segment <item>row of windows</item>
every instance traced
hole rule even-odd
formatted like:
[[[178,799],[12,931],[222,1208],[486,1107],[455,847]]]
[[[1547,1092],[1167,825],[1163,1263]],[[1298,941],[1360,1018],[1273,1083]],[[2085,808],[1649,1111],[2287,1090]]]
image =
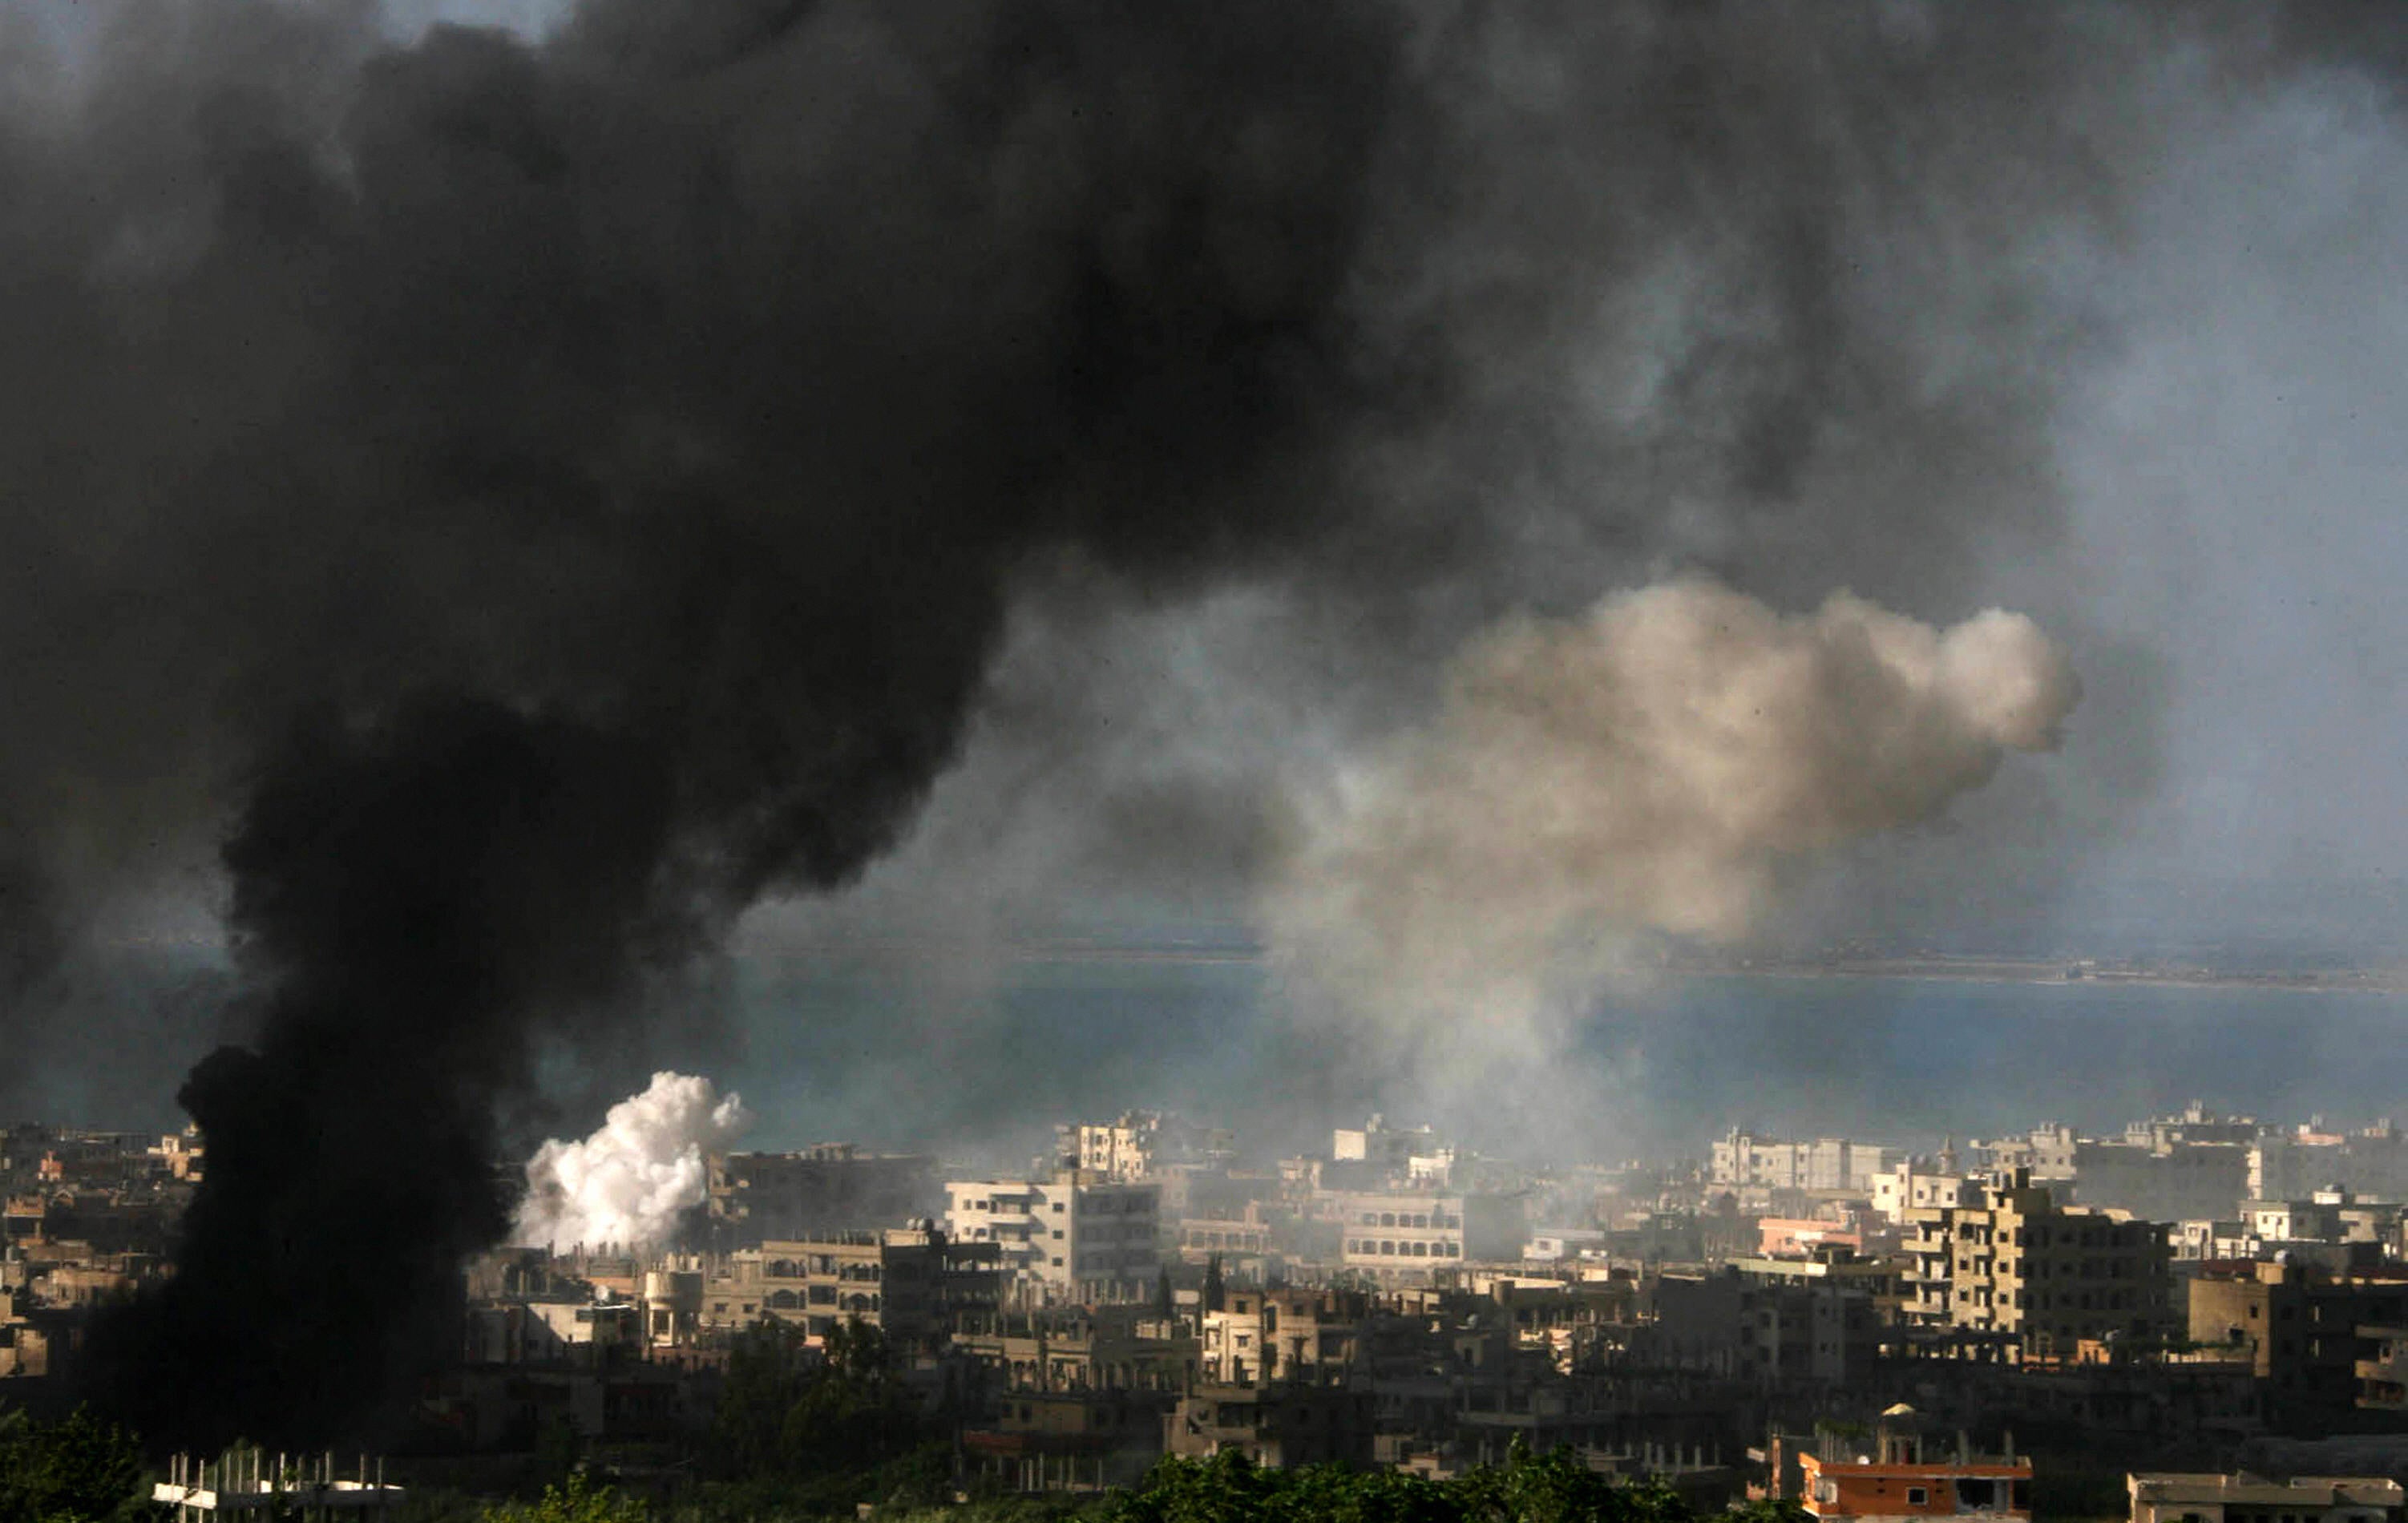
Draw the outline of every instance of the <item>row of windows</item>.
[[[829,1255],[813,1255],[803,1260],[781,1259],[772,1261],[765,1267],[765,1274],[771,1278],[800,1278],[806,1274],[831,1275],[846,1280],[875,1282],[882,1277],[880,1263],[840,1260]]]
[[[1460,1219],[1442,1212],[1425,1214],[1367,1211],[1359,1214],[1358,1226],[1449,1228],[1461,1227]]]
[[[1191,1228],[1183,1234],[1182,1242],[1185,1246],[1200,1248],[1233,1248],[1260,1250],[1264,1245],[1267,1237],[1262,1232],[1211,1231]]]
[[[1452,1242],[1432,1243],[1417,1241],[1355,1240],[1348,1243],[1348,1252],[1357,1256],[1404,1257],[1460,1257],[1460,1245]]]
[[[796,1310],[805,1306],[840,1306],[850,1312],[876,1312],[882,1309],[882,1298],[877,1294],[857,1292],[839,1298],[835,1286],[815,1285],[807,1287],[807,1298],[792,1290],[779,1290],[768,1296],[767,1304],[773,1310]]]

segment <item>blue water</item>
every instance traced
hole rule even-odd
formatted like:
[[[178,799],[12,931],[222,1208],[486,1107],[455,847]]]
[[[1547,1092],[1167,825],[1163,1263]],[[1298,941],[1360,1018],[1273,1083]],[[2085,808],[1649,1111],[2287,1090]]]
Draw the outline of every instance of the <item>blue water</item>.
[[[1692,1152],[1733,1123],[1795,1134],[1844,1134],[1928,1147],[1943,1137],[1996,1136],[2055,1119],[2102,1129],[2197,1100],[2269,1120],[2357,1124],[2408,1108],[2408,998],[2360,993],[1911,979],[1698,977],[1603,1001],[1567,1051],[1548,1056],[1553,1078],[1596,1078],[1613,1099],[1592,1112],[1531,1117],[1526,1094],[1431,1097],[1383,1077],[1377,1053],[1328,1049],[1284,1019],[1272,982],[1249,962],[1035,960],[955,977],[862,964],[839,970],[798,961],[748,964],[744,977],[745,1040],[724,1070],[762,1115],[758,1143],[776,1147],[844,1137],[878,1146],[939,1146],[958,1157],[1013,1164],[1043,1147],[1054,1121],[1163,1105],[1234,1127],[1267,1154],[1307,1143],[1376,1106],[1398,1120],[1431,1115],[1478,1145],[1526,1155],[1552,1141],[1559,1153],[1612,1156]]]

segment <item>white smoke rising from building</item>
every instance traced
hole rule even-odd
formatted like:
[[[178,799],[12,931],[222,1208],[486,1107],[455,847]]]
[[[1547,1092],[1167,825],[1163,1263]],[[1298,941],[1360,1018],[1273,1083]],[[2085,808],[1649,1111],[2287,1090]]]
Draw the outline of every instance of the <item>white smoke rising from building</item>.
[[[1841,591],[1811,615],[1788,616],[1714,582],[1686,579],[1606,598],[1577,620],[1513,619],[1479,637],[1452,662],[1437,718],[1342,774],[1325,797],[1302,809],[1261,913],[1295,983],[1333,999],[1345,1016],[1421,1027],[1426,1041],[1470,1051],[1576,999],[1650,931],[1727,941],[1756,924],[1784,865],[1863,836],[1932,818],[1991,778],[2006,752],[2052,750],[2081,687],[2065,654],[2026,616],[1992,610],[1941,631]]]
[[[722,1147],[748,1130],[753,1117],[734,1092],[720,1098],[710,1079],[660,1070],[644,1092],[612,1105],[602,1127],[584,1141],[547,1140],[527,1165],[528,1190],[520,1210],[513,1238],[521,1243],[563,1249],[577,1244],[653,1244],[672,1236],[681,1214],[707,1200],[706,1151]]]

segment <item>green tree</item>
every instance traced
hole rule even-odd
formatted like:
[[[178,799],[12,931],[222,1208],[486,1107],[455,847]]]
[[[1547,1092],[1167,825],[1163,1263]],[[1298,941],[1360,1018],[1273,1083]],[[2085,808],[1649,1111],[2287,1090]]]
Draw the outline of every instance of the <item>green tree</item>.
[[[48,1424],[34,1423],[18,1411],[0,1417],[0,1523],[101,1523],[132,1516],[144,1502],[139,1444],[130,1435],[81,1407],[64,1420]]]
[[[649,1509],[640,1499],[628,1496],[607,1485],[598,1485],[581,1471],[573,1473],[563,1482],[547,1487],[539,1501],[532,1502],[503,1502],[485,1509],[482,1523],[649,1523]]]
[[[727,1378],[712,1422],[712,1470],[725,1478],[790,1478],[870,1471],[903,1458],[934,1435],[917,1400],[896,1373],[893,1351],[880,1329],[851,1319],[828,1332],[817,1358],[793,1329],[766,1324],[745,1334],[731,1351]]]

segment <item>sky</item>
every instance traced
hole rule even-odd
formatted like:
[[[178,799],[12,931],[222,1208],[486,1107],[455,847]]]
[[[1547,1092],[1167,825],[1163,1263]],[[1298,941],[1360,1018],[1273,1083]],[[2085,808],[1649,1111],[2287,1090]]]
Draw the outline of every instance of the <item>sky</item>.
[[[580,1136],[662,1069],[741,1084],[771,1136],[1010,1140],[1086,1103],[1235,1096],[1284,1134],[1368,1109],[1496,1118],[1508,1142],[1641,1142],[1736,1098],[1799,1120],[1992,1012],[1864,988],[1716,1010],[1663,970],[1669,953],[1883,946],[2396,966],[2403,950],[2400,553],[2408,17],[2395,7],[1380,0],[1123,7],[1081,0],[594,0],[539,7],[426,0],[0,0],[0,1101],[36,1113],[193,1117],[210,1153],[170,1283],[93,1329],[93,1376],[153,1443],[336,1442],[374,1429],[442,1335],[462,1257],[503,1239],[521,1201],[495,1163]],[[2112,1000],[2049,1027],[2140,1102],[2189,1077]],[[1255,949],[1254,961],[1118,963],[1062,951],[1075,935]],[[2272,1016],[2218,1011],[2243,1054]]]
[[[1778,860],[1748,934],[1790,945],[1861,937],[1961,949],[2125,955],[2220,942],[2385,965],[2401,954],[2406,612],[2395,596],[2408,407],[2398,367],[2408,308],[2394,275],[2408,217],[2395,194],[2408,146],[2396,39],[2347,31],[2345,12],[2309,7],[2200,28],[2063,11],[1992,78],[1799,80],[1753,60],[1778,44],[1732,25],[1697,44],[1732,82],[1692,92],[1725,136],[1678,137],[1690,186],[1580,165],[1592,99],[1655,85],[1614,75],[1605,26],[1558,49],[1546,7],[1493,35],[1443,87],[1464,178],[1374,205],[1357,260],[1379,272],[1380,342],[1402,345],[1412,324],[1447,334],[1448,398],[1392,431],[1371,408],[1329,424],[1346,488],[1386,500],[1198,571],[1070,535],[1015,553],[950,731],[878,832],[838,869],[749,882],[707,941],[748,955],[872,946],[911,981],[990,988],[1023,940],[1086,931],[1283,941],[1265,905],[1330,791],[1426,736],[1464,650],[1502,619],[1568,620],[1667,577],[1709,574],[1795,618],[1845,588],[1942,630],[1996,606],[2027,614],[2060,646],[2082,685],[2055,753],[2010,755],[1937,811]],[[16,788],[9,806],[79,952],[27,1020],[64,1093],[92,1093],[87,1011],[131,1001],[178,1067],[247,1027],[249,1008],[187,990],[164,1015],[141,977],[100,969],[127,940],[218,937],[236,893],[217,858],[253,754],[247,728],[182,711],[178,683],[222,691],[218,635],[191,627],[183,663],[122,697],[128,720],[33,757],[82,781]],[[52,50],[19,79],[22,122],[68,122],[77,82],[108,74],[113,10],[16,2],[6,15]],[[429,50],[459,26],[502,28],[534,50],[583,25],[569,5],[390,0],[340,46]],[[1808,158],[1843,225],[1782,234],[1776,125],[1789,110],[1831,112]],[[18,494],[41,552],[91,565],[47,476]],[[118,706],[122,652],[56,668],[77,705]],[[1845,74],[1846,45],[1916,47],[1929,13],[1901,7],[1817,65]],[[38,370],[20,367],[18,409],[53,446],[82,424],[42,413]],[[140,556],[112,550],[95,585],[123,598],[176,573],[111,578]],[[24,624],[56,638],[81,620],[26,590]],[[240,56],[190,64],[152,61],[172,80],[244,68]],[[19,735],[67,734],[48,700],[25,705]],[[1447,7],[1424,8],[1415,48],[1445,48]],[[466,578],[415,595],[473,603],[492,591]],[[108,183],[159,147],[119,138]],[[175,440],[135,451],[182,470],[195,455]],[[1777,285],[1792,278],[1842,293],[1819,305]],[[142,538],[145,509],[98,513]],[[268,353],[282,338],[256,328],[232,341]],[[583,1071],[572,1040],[552,1070]]]

